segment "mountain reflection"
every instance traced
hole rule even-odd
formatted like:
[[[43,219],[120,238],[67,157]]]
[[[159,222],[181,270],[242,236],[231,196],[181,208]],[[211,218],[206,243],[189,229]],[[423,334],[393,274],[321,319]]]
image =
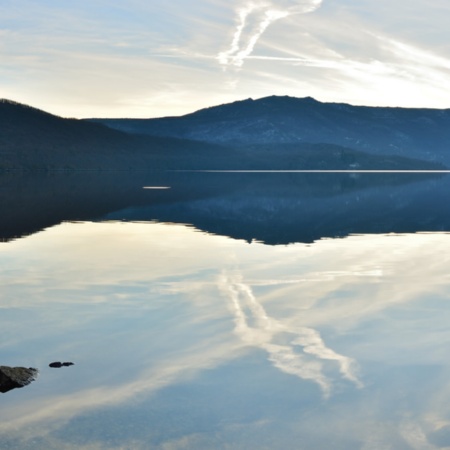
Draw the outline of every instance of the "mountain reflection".
[[[203,231],[249,241],[257,240],[270,244],[286,244],[294,242],[312,242],[324,237],[342,237],[350,234],[431,231],[450,231],[450,209],[441,207],[449,202],[450,184],[449,177],[441,174],[385,173],[219,173],[191,172],[156,172],[84,172],[17,175],[5,174],[0,177],[0,210],[4,211],[0,225],[0,239],[7,240],[33,233],[65,221],[94,220],[154,221],[191,224]]]

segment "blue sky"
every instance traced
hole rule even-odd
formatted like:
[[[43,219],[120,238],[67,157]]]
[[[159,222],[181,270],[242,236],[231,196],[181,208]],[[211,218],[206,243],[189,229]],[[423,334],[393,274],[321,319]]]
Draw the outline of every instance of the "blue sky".
[[[272,95],[313,96],[319,100],[368,105],[409,106],[450,108],[450,32],[448,28],[450,4],[447,0],[210,0],[158,2],[154,0],[79,0],[72,2],[49,0],[0,0],[0,96],[29,104],[66,117],[153,117],[184,114],[205,107],[251,97],[256,98]]]

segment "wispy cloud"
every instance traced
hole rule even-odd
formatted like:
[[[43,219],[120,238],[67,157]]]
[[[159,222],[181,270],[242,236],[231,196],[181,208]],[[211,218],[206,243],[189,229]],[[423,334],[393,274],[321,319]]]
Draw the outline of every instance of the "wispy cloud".
[[[437,450],[437,447],[428,442],[427,437],[424,431],[421,427],[420,424],[411,421],[403,423],[400,427],[400,433],[403,438],[409,445],[411,449],[418,450]]]
[[[254,294],[250,286],[244,283],[239,275],[231,276],[223,274],[219,282],[221,290],[229,301],[234,315],[235,331],[242,341],[248,345],[259,347],[267,352],[269,361],[279,370],[306,380],[310,380],[318,384],[324,396],[329,398],[332,387],[332,381],[324,372],[324,360],[336,361],[342,377],[350,381],[361,389],[362,385],[356,374],[356,364],[353,359],[339,354],[326,346],[318,331],[305,327],[294,328],[286,326],[279,321],[269,316]],[[289,335],[291,340],[287,343],[277,341],[277,336],[281,333]]]
[[[251,55],[256,45],[260,38],[269,26],[276,21],[294,14],[303,14],[311,12],[319,8],[323,0],[300,0],[296,1],[278,2],[276,4],[270,1],[249,2],[236,10],[236,27],[230,47],[225,51],[218,54],[217,58],[220,64],[225,67],[232,66],[239,68],[243,65],[245,60]]]

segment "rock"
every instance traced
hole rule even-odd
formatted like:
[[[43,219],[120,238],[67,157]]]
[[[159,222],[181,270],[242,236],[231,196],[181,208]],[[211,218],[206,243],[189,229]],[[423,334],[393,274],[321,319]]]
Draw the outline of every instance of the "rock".
[[[60,368],[66,366],[64,367],[70,366],[75,364],[72,362],[53,362],[49,364],[49,367],[54,368]]]
[[[29,384],[36,379],[38,374],[38,370],[34,368],[0,366],[0,392],[5,393],[11,390],[16,388],[20,388]]]
[[[53,362],[49,364],[49,367],[54,368],[58,368],[62,367],[62,363],[60,362]]]

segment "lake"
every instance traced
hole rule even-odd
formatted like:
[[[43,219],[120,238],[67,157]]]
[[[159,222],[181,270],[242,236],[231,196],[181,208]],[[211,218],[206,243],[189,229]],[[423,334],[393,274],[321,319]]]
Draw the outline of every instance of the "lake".
[[[0,177],[2,215],[0,253],[0,366],[38,368],[38,378],[26,386],[0,394],[0,449],[441,449],[450,448],[450,298],[450,179],[445,174],[341,173],[172,173],[86,173],[11,175]],[[48,367],[51,362],[74,362],[70,367]]]

